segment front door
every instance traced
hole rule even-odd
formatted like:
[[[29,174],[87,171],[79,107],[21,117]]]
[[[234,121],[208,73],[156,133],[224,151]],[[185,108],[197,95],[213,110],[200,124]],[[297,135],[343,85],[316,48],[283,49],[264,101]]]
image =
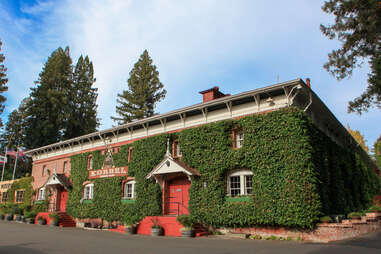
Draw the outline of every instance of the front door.
[[[174,215],[189,214],[188,206],[189,196],[190,181],[185,177],[178,177],[168,182],[167,192],[166,207],[166,213],[169,215]]]
[[[61,212],[65,212],[66,210],[66,204],[68,197],[68,192],[66,190],[62,190],[60,193],[59,205],[59,209]]]

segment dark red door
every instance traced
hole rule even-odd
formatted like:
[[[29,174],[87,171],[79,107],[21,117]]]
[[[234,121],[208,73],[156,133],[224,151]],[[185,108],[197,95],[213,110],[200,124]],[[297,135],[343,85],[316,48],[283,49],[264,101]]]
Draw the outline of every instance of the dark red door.
[[[68,197],[68,192],[65,190],[64,190],[60,192],[60,200],[59,209],[61,212],[65,212],[66,210],[66,204]]]
[[[185,177],[180,177],[172,180],[168,183],[167,194],[167,201],[166,208],[167,214],[172,215],[190,214],[189,213],[188,207],[189,195],[190,181]]]

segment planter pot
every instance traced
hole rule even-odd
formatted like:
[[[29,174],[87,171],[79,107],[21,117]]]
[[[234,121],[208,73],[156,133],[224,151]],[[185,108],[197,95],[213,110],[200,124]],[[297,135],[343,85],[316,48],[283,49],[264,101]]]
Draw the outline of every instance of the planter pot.
[[[22,220],[22,216],[18,214],[16,215],[15,216],[15,220],[19,222],[23,221]]]
[[[38,224],[41,225],[46,225],[46,220],[40,220],[42,219],[38,220]]]
[[[11,215],[6,215],[5,218],[6,221],[12,221],[13,219],[13,215],[9,214]]]
[[[26,221],[27,224],[34,224],[35,222],[35,218],[27,218]]]
[[[151,235],[154,236],[162,236],[163,234],[163,228],[159,227],[161,228],[151,228]]]
[[[57,221],[53,220],[51,220],[50,225],[50,226],[55,227],[57,227],[59,224],[58,219]]]
[[[181,230],[181,233],[182,237],[188,237],[188,238],[190,237],[194,237],[195,235],[195,231],[193,230]]]
[[[125,227],[125,230],[126,234],[130,235],[135,234],[136,234],[136,227]]]
[[[3,215],[0,215],[0,220],[4,220],[5,219],[5,215],[1,214]]]

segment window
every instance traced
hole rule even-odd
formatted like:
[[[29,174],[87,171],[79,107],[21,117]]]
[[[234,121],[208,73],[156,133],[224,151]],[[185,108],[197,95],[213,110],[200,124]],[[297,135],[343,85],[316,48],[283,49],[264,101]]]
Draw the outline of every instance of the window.
[[[120,149],[119,147],[115,147],[112,149],[113,153],[117,153],[121,150]]]
[[[68,162],[66,161],[64,161],[63,168],[63,172],[66,173],[68,169]]]
[[[2,196],[1,201],[2,202],[4,203],[8,201],[8,192],[2,192]]]
[[[38,192],[38,196],[37,200],[45,200],[45,187],[41,187],[43,188],[40,188]]]
[[[135,197],[135,183],[137,182],[133,181],[129,181],[125,183],[124,184],[124,189],[123,198],[126,199],[134,199]]]
[[[90,200],[93,199],[94,188],[94,184],[87,184],[86,186],[85,184],[84,191],[84,197],[82,197],[86,200]]]
[[[233,148],[241,148],[243,146],[244,136],[243,131],[238,129],[239,130],[234,130],[233,133],[233,137],[234,141]]]
[[[46,174],[47,168],[46,170],[46,165],[43,165],[42,170],[42,176],[45,176]]]
[[[16,191],[16,203],[20,203],[24,201],[24,195],[25,191],[23,190],[18,190],[20,191]]]
[[[130,162],[132,158],[132,153],[133,147],[129,147],[128,156],[128,162]]]
[[[88,158],[88,168],[89,170],[93,170],[93,157],[91,154]]]
[[[173,156],[174,158],[181,157],[182,155],[181,147],[180,146],[178,141],[174,141],[173,144]]]
[[[228,195],[234,197],[234,196],[245,195],[251,195],[252,193],[252,179],[253,175],[252,171],[248,170],[240,170],[232,173],[228,175],[227,181],[228,183]]]

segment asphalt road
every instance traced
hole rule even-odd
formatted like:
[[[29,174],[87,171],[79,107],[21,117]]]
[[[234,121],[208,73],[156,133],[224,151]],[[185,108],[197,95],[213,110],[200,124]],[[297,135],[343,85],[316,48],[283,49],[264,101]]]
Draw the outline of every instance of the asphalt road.
[[[171,237],[154,237],[137,235],[131,236],[112,232],[102,231],[92,231],[75,228],[52,228],[47,226],[20,224],[21,223],[0,221],[0,254],[54,254],[58,253],[79,254],[110,254],[129,253],[133,254],[137,253],[168,254],[188,254],[186,253],[207,254],[254,253],[274,253],[291,254],[306,253],[313,254],[318,253],[331,254],[348,254],[352,253],[361,254],[374,253],[381,254],[381,231],[354,240],[339,242],[328,244],[316,244],[300,242],[271,241],[257,240],[229,239],[224,239],[209,237],[194,238],[190,239]]]

